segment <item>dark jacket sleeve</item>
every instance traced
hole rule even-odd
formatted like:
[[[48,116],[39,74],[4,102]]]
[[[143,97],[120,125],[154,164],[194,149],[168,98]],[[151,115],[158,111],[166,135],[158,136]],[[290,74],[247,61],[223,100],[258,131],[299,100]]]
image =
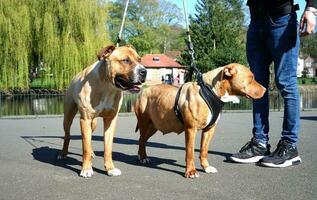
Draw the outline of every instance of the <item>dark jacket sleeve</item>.
[[[317,8],[317,0],[306,0],[307,4],[307,6]]]

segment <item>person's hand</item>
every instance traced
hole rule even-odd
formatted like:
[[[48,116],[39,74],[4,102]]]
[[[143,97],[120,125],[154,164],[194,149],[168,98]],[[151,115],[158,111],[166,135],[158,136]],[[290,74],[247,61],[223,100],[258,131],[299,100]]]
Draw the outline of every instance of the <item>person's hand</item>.
[[[300,23],[300,36],[305,36],[314,33],[314,31],[316,24],[316,17],[313,12],[309,11],[304,11],[304,12],[301,18]]]

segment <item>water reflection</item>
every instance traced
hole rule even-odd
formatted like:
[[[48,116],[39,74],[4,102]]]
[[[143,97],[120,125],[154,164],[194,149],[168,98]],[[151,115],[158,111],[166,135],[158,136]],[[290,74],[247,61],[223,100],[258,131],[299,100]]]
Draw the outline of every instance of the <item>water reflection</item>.
[[[0,116],[34,115],[48,115],[63,114],[63,106],[64,95],[16,95],[8,97],[0,96]],[[301,110],[313,109],[317,109],[317,91],[302,91],[301,94]],[[240,98],[240,103],[238,104],[229,103],[225,104],[224,110],[251,110],[252,106],[252,102],[248,99],[244,98]],[[137,94],[125,94],[123,100],[122,106],[120,112],[133,112],[133,104],[136,98]],[[275,110],[279,110],[283,109],[283,101],[279,94],[272,92],[270,95],[270,109]]]
[[[0,116],[24,115],[42,115],[59,114],[63,113],[63,104],[64,96],[62,95],[13,95],[15,96],[5,97],[0,97]]]

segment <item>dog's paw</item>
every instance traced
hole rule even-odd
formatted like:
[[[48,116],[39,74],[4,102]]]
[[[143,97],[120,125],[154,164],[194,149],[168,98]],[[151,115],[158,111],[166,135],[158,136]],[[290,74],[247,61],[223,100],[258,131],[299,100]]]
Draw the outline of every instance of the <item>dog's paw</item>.
[[[81,170],[80,175],[82,177],[87,178],[91,177],[94,173],[92,167],[91,169],[85,170]]]
[[[204,170],[206,173],[217,173],[218,171],[215,167],[211,166],[206,167]]]
[[[67,155],[58,154],[60,155],[57,156],[57,160],[63,160],[67,159]]]
[[[148,164],[152,163],[151,162],[150,158],[146,157],[145,158],[141,158],[141,157],[142,156],[138,155],[139,162],[144,165]]]
[[[121,172],[118,168],[114,168],[114,169],[108,171],[105,173],[109,176],[118,176],[122,174]]]
[[[139,159],[139,162],[144,165],[152,163],[150,162],[152,161],[148,158],[142,158],[144,159]]]
[[[148,158],[146,158],[138,160],[140,161],[140,163],[144,165],[152,163],[150,162],[152,161]]]
[[[195,170],[191,170],[193,171],[186,172],[185,175],[186,178],[192,178],[190,179],[198,178],[199,177],[199,173]]]

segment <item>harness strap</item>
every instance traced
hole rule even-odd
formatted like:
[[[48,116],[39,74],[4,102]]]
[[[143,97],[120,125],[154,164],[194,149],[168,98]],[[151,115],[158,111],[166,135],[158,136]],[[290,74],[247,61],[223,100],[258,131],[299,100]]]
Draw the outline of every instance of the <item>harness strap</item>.
[[[184,121],[181,113],[179,107],[178,103],[180,95],[183,85],[179,88],[179,89],[178,91],[175,99],[174,110],[176,117],[180,120],[183,125],[184,123]]]
[[[197,78],[198,80],[198,84],[200,87],[200,92],[199,90],[200,95],[204,100],[208,107],[212,115],[212,118],[208,125],[204,128],[209,128],[216,123],[217,120],[223,108],[224,104],[224,102],[215,94],[211,86],[205,84],[202,79],[202,75],[200,74],[199,73]]]
[[[211,120],[205,128],[210,128],[217,120],[223,108],[224,104],[224,102],[220,100],[218,96],[214,93],[213,88],[208,85],[206,85],[202,79],[202,75],[201,73],[197,73],[197,78],[198,84],[200,87],[199,95],[200,93],[200,95],[206,103],[212,115],[212,119]],[[183,86],[181,86],[177,93],[175,100],[174,109],[175,114],[180,121],[184,124],[183,116],[181,114],[180,109],[178,103],[180,95],[181,90]]]

